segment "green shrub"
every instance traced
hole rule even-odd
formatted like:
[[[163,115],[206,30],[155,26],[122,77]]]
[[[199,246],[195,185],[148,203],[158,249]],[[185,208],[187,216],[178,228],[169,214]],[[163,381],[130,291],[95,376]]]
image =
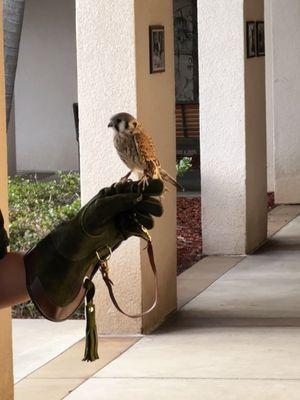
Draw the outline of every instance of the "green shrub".
[[[176,165],[177,175],[177,176],[182,177],[192,166],[192,158],[190,157],[184,157],[178,161]]]
[[[45,236],[60,223],[73,217],[80,210],[80,181],[79,174],[74,172],[66,173],[59,172],[57,178],[50,181],[41,181],[25,179],[17,176],[9,179],[9,184],[10,248],[11,251],[25,251],[29,249]],[[13,316],[21,318],[36,318],[40,316],[31,301],[13,308]],[[73,316],[76,318],[81,318],[83,314],[82,306],[79,311]]]
[[[77,213],[80,208],[80,182],[78,173],[70,172],[72,173],[58,173],[58,179],[47,182],[40,182],[36,180],[30,180],[19,177],[9,178],[9,185],[10,245],[11,251],[27,250],[35,244],[61,222],[71,218]]]

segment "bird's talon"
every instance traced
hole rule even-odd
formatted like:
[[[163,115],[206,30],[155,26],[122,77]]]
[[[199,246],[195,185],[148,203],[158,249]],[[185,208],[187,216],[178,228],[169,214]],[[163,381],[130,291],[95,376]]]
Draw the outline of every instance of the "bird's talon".
[[[138,183],[139,186],[142,186],[142,191],[144,191],[149,184],[149,178],[147,176],[143,176]]]
[[[125,176],[120,179],[120,183],[124,184],[125,183],[132,180],[129,179],[129,178],[132,172],[133,171],[129,171]]]

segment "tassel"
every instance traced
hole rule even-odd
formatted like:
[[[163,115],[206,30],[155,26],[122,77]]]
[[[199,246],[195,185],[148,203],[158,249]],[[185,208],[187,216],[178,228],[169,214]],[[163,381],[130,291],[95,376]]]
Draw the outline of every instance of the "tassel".
[[[96,322],[95,317],[95,306],[93,302],[93,298],[95,293],[95,287],[92,281],[86,278],[84,285],[86,289],[86,305],[85,309],[86,313],[86,337],[85,352],[84,357],[82,361],[92,362],[99,359],[98,352],[98,339]]]

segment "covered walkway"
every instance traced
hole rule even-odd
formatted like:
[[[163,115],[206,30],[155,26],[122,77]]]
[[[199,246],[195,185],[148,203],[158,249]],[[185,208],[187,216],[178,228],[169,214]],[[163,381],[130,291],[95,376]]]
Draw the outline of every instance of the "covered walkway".
[[[134,340],[129,349],[92,375],[70,393],[61,390],[53,399],[81,400],[87,398],[91,400],[141,399],[178,400],[211,399],[276,400],[299,399],[300,383],[300,227],[300,206],[282,206],[272,211],[269,224],[270,233],[274,232],[292,218],[296,217],[272,237],[265,246],[254,254],[244,258],[228,257],[208,257],[183,274],[179,279],[180,301],[186,304],[161,328],[153,335]],[[47,393],[41,390],[59,385],[62,390],[63,382],[80,382],[79,378],[85,376],[85,367],[82,363],[78,375],[71,377],[68,365],[59,368],[57,359],[53,361],[56,368],[44,367],[44,374],[37,370],[31,386],[30,375],[16,385],[16,397],[23,400],[41,398],[47,399]],[[59,378],[54,378],[58,367],[60,371]]]

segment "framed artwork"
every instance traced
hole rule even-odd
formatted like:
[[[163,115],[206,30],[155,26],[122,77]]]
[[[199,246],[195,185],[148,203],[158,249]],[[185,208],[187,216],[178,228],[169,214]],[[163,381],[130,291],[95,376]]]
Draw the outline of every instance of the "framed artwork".
[[[263,56],[265,56],[265,40],[264,25],[264,21],[257,21],[256,23],[256,27],[257,45],[257,55],[258,57]]]
[[[165,71],[165,37],[164,26],[155,26],[149,26],[150,58],[150,73],[157,73]]]
[[[247,54],[247,58],[251,58],[256,56],[256,48],[257,44],[256,37],[256,23],[253,21],[248,21],[246,24],[246,36]]]

